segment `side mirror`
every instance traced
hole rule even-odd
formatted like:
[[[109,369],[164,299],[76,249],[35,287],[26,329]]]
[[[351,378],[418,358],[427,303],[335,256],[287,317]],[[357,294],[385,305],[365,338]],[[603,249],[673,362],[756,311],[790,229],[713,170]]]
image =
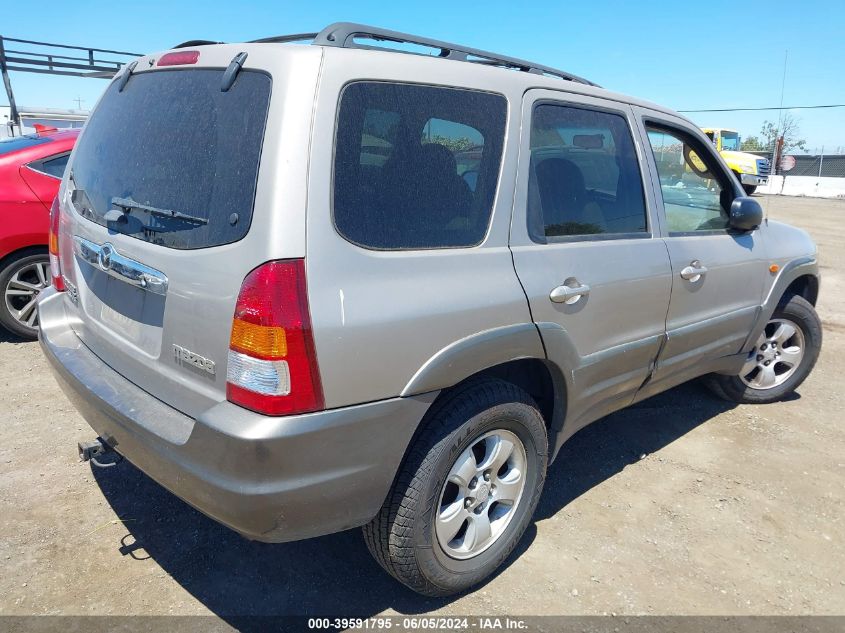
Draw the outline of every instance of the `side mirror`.
[[[737,197],[732,201],[730,209],[730,227],[744,231],[750,231],[759,227],[763,220],[763,210],[759,203],[754,199],[750,197]]]

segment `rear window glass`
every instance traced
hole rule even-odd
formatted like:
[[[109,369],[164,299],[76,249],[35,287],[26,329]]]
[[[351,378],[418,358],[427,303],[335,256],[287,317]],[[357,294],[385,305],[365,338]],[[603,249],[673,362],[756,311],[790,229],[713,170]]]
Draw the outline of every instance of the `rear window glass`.
[[[404,84],[360,82],[348,85],[342,95],[338,123],[335,158],[333,211],[336,229],[351,242],[368,248],[390,250],[474,246],[483,240],[490,220],[501,158],[506,118],[506,100],[502,96],[465,90]]]
[[[37,145],[49,142],[50,139],[43,137],[39,137],[35,135],[27,135],[23,136],[15,137],[0,140],[0,155],[2,155],[21,150]]]
[[[259,72],[242,71],[228,92],[221,92],[221,69],[193,69],[144,72],[131,77],[121,93],[117,81],[110,85],[79,140],[72,164],[74,206],[82,215],[112,230],[171,248],[192,249],[215,246],[240,240],[248,231],[252,216],[258,170],[271,88],[271,77]]]
[[[531,134],[531,170],[529,179],[528,202],[529,232],[534,240],[542,243],[549,238],[562,238],[603,234],[622,235],[646,233],[647,225],[642,178],[631,133],[625,118],[619,114],[554,104],[540,104],[533,111]]]

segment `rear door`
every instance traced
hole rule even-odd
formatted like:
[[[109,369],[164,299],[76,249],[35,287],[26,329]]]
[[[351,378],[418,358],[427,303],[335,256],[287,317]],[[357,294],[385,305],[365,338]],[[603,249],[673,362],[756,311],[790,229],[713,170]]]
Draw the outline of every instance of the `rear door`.
[[[752,326],[761,302],[768,264],[757,232],[737,232],[730,229],[728,221],[730,204],[736,195],[743,195],[709,143],[705,142],[694,128],[667,115],[643,111],[644,130],[650,147],[649,156],[665,228],[664,239],[671,259],[673,280],[671,300],[667,316],[667,341],[653,379],[655,385],[664,382],[676,383],[707,370],[705,363],[739,352]]]
[[[632,113],[627,104],[549,91],[533,90],[525,97],[517,193],[510,240],[516,269],[529,300],[533,318],[538,325],[549,357],[571,377],[568,407],[570,430],[630,402],[650,371],[664,335],[665,317],[670,295],[670,268],[666,249],[659,235],[649,189],[643,186],[644,167],[641,148],[632,132]]]
[[[69,289],[65,301],[73,327],[80,339],[109,366],[158,398],[193,417],[225,398],[226,361],[235,301],[245,275],[254,267],[278,254],[272,218],[282,210],[273,206],[275,188],[260,182],[287,182],[270,169],[277,163],[275,143],[265,144],[273,81],[269,73],[244,67],[229,90],[221,90],[222,69],[236,51],[213,49],[199,54],[213,67],[161,69],[133,74],[123,87],[119,78],[108,87],[74,149],[62,201],[61,264]],[[303,98],[309,101],[307,83],[303,83]],[[291,117],[298,113],[295,104],[289,103]],[[300,176],[294,164],[289,164],[291,175]]]

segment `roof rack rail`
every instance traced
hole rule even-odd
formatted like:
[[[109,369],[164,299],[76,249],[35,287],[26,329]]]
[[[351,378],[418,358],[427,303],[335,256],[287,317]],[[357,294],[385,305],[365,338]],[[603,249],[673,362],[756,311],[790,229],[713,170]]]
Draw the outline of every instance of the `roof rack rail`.
[[[247,43],[284,43],[300,41],[313,40],[317,37],[318,33],[308,33],[274,36],[251,40]],[[198,39],[194,39],[183,42],[172,47],[173,49],[207,45],[223,44],[226,42]]]
[[[334,47],[384,50],[384,47],[361,44],[355,39],[367,39],[397,43],[419,45],[439,50],[438,57],[455,60],[471,62],[512,69],[539,75],[550,75],[566,80],[598,87],[595,83],[571,73],[524,60],[482,50],[400,32],[354,23],[340,22],[329,25],[314,37],[313,44]],[[395,52],[407,52],[399,50]]]
[[[299,34],[295,34],[275,36],[252,40],[248,43],[284,43],[309,40],[314,40],[318,35],[318,33],[303,33]]]
[[[314,45],[375,50],[389,50],[400,53],[417,54],[413,52],[365,44],[356,40],[367,39],[379,42],[387,42],[417,45],[437,50],[437,57],[517,70],[539,75],[553,76],[565,80],[592,86],[599,87],[596,83],[568,72],[520,59],[469,47],[414,35],[355,23],[338,22],[330,25],[318,33],[306,33],[274,36],[249,41],[252,43],[285,43],[311,40]],[[223,43],[206,40],[189,40],[173,48]]]
[[[183,42],[172,47],[173,49],[207,45],[222,44],[223,42],[207,40],[198,39],[194,39]]]

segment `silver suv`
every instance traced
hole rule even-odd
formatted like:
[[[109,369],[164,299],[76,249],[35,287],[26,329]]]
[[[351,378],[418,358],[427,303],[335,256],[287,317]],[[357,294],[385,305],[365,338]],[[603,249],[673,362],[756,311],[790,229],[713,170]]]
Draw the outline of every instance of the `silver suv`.
[[[280,543],[362,526],[368,547],[381,565],[402,583],[427,595],[451,595],[483,580],[509,556],[532,518],[549,465],[567,439],[593,420],[701,375],[719,395],[737,402],[774,402],[799,386],[816,362],[823,332],[813,307],[820,286],[815,246],[803,231],[766,219],[694,123],[665,108],[613,93],[566,72],[456,45],[354,24],[334,24],[321,32],[238,44],[195,41],[135,61],[114,77],[75,147],[52,216],[52,289],[40,299],[41,343],[64,390],[100,438],[82,447],[83,458],[113,449],[183,500],[250,539]],[[433,55],[407,54],[408,44],[433,50]]]

